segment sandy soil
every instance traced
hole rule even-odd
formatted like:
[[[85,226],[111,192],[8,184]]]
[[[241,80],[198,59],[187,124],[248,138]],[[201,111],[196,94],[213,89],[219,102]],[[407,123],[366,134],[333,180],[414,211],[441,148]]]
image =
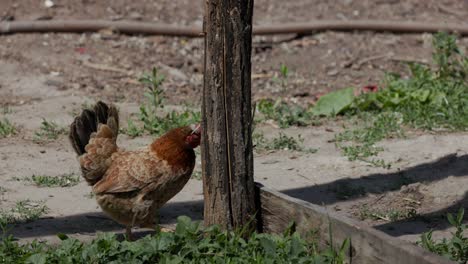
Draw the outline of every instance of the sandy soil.
[[[0,208],[4,210],[13,207],[16,201],[27,199],[44,202],[49,210],[40,220],[12,225],[11,233],[20,239],[29,240],[36,238],[57,241],[56,233],[65,233],[84,239],[93,238],[97,232],[110,231],[121,232],[123,228],[102,214],[84,181],[74,187],[40,188],[12,178],[36,175],[61,175],[65,173],[79,173],[76,158],[64,134],[56,140],[37,143],[33,139],[44,117],[66,127],[83,104],[101,100],[116,102],[124,120],[138,111],[138,105],[143,99],[143,89],[136,80],[141,73],[156,65],[167,77],[164,87],[170,104],[199,106],[202,83],[202,39],[127,36],[103,33],[90,34],[32,34],[0,36],[0,110],[0,119],[6,117],[20,129],[16,135],[0,140]],[[416,241],[420,233],[434,228],[436,237],[447,236],[450,231],[444,218],[446,213],[468,205],[468,149],[466,133],[442,134],[410,133],[407,138],[390,140],[381,143],[385,150],[379,157],[393,164],[391,169],[375,168],[361,162],[349,162],[331,140],[342,128],[339,123],[327,123],[316,127],[286,129],[288,135],[303,135],[305,146],[320,149],[316,154],[281,151],[257,154],[255,160],[256,180],[290,195],[315,203],[353,218],[360,219],[380,230],[410,241]],[[298,103],[313,103],[318,95],[347,86],[359,87],[378,83],[386,70],[407,74],[401,60],[430,61],[431,37],[425,34],[398,35],[390,34],[328,32],[296,39],[291,36],[255,37],[253,55],[254,99],[283,97]],[[330,5],[327,1],[298,0],[293,1],[255,1],[255,24],[306,21],[312,19],[356,19],[373,18],[438,22],[457,22],[468,15],[468,2],[464,1],[381,1],[364,1],[342,0]],[[189,25],[202,24],[202,1],[111,1],[55,1],[57,7],[46,9],[41,1],[21,0],[0,0],[0,19],[80,18],[129,19]],[[197,219],[202,218],[202,185],[200,180],[191,179],[183,191],[161,210],[162,224],[171,227],[178,215],[185,214]],[[404,220],[370,219],[365,214],[389,209],[402,212],[412,212],[415,216]],[[282,62],[292,71],[286,89],[282,89],[273,79]],[[151,137],[145,136],[132,139],[122,134],[118,143],[132,149],[151,142]],[[279,131],[271,125],[264,125],[259,128],[270,138]],[[463,38],[459,44],[464,51],[468,46],[468,38]],[[112,70],[101,69],[111,66]]]

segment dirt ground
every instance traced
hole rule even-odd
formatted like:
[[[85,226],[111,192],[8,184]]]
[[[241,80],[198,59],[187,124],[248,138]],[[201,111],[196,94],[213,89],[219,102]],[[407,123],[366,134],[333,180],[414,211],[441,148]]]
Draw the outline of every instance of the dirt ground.
[[[164,87],[169,104],[199,106],[202,83],[203,40],[199,39],[127,36],[103,32],[90,34],[21,34],[0,36],[0,119],[9,118],[19,129],[18,134],[0,140],[0,208],[6,210],[14,206],[16,201],[27,199],[44,202],[50,210],[37,221],[16,224],[10,232],[20,239],[29,240],[36,238],[57,241],[56,233],[65,233],[84,239],[92,238],[99,231],[121,232],[123,228],[102,214],[84,181],[74,187],[40,188],[26,182],[11,179],[39,175],[61,175],[65,173],[79,173],[76,159],[65,134],[54,140],[37,143],[33,138],[44,117],[65,128],[83,104],[102,100],[115,102],[119,106],[123,121],[138,111],[138,105],[142,102],[144,89],[136,81],[141,74],[156,65],[167,77]],[[285,129],[286,134],[304,136],[305,146],[320,149],[314,154],[280,151],[257,154],[255,158],[255,180],[296,197],[315,203],[353,218],[360,219],[380,230],[410,241],[416,241],[420,233],[433,229],[435,237],[446,237],[451,231],[445,220],[445,213],[468,207],[468,145],[468,133],[437,134],[429,133],[410,133],[407,138],[388,140],[381,143],[385,150],[378,156],[393,164],[391,169],[376,168],[360,161],[350,162],[340,152],[332,141],[335,134],[342,129],[339,123],[327,122],[321,126]],[[321,94],[344,87],[377,84],[387,70],[407,75],[405,61],[431,62],[431,36],[426,34],[352,33],[326,32],[300,38],[289,36],[255,37],[253,53],[253,99],[281,97],[300,104],[313,103]],[[345,0],[337,1],[299,0],[295,1],[259,0],[255,2],[255,24],[302,22],[314,19],[379,19],[436,22],[458,22],[468,15],[468,2],[452,0],[439,1],[395,0],[369,1]],[[89,0],[71,1],[55,0],[54,8],[45,8],[43,1],[21,0],[1,0],[0,5],[0,20],[53,19],[80,18],[153,21],[182,25],[202,25],[203,1],[180,0],[176,1],[97,1]],[[192,178],[187,185],[160,213],[164,225],[171,227],[178,215],[186,214],[196,219],[202,218],[202,182]],[[132,139],[123,134],[119,139],[120,145],[132,148],[148,144],[152,139],[148,135]],[[291,72],[285,89],[272,79],[278,74],[280,64],[285,64]],[[377,213],[388,209],[409,214],[407,219],[394,221]],[[272,125],[263,125],[259,128],[270,138],[279,131]],[[458,41],[462,50],[467,51],[468,38],[463,38]]]

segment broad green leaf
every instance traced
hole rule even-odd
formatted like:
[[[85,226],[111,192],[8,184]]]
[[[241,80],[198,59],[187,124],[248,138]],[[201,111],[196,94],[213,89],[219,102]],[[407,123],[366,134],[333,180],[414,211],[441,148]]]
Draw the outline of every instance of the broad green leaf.
[[[312,114],[320,116],[331,116],[336,115],[340,113],[351,105],[354,99],[354,88],[350,87],[330,93],[320,97],[316,104],[312,109]]]

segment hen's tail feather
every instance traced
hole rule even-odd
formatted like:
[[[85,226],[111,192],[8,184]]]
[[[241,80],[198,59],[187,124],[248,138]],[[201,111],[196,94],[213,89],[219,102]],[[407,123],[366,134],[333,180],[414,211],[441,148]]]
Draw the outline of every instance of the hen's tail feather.
[[[72,145],[75,151],[80,157],[80,163],[84,178],[92,185],[99,181],[107,169],[108,165],[107,161],[111,156],[113,152],[117,151],[116,140],[119,128],[119,121],[118,112],[115,106],[109,106],[100,101],[91,109],[85,109],[80,115],[75,118],[70,127],[69,137]]]
[[[95,105],[93,110],[90,109],[86,109],[82,111],[81,115],[77,116],[70,126],[69,138],[73,147],[75,151],[78,155],[82,155],[86,152],[85,147],[89,142],[92,133],[96,132],[100,124],[107,124],[111,129],[113,133],[114,137],[117,137],[119,126],[119,119],[118,112],[115,106],[111,105],[110,107],[101,101],[100,101]]]

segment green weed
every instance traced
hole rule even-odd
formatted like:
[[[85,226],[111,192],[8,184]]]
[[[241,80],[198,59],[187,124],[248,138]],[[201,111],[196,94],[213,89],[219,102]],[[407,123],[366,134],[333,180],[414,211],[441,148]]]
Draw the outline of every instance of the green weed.
[[[128,122],[128,127],[125,132],[132,136],[136,136],[142,133],[142,131],[146,131],[151,134],[160,135],[171,129],[178,127],[185,126],[190,124],[199,123],[201,119],[201,113],[197,111],[193,111],[187,109],[181,112],[178,112],[173,110],[164,115],[160,114],[165,111],[164,96],[164,92],[161,88],[165,78],[163,75],[159,74],[156,68],[153,68],[152,72],[148,74],[144,74],[139,80],[147,89],[144,95],[147,102],[141,105],[140,106],[139,120],[143,123],[143,129],[137,128],[131,119]]]
[[[383,151],[383,148],[375,145],[380,141],[386,138],[393,138],[404,137],[404,132],[402,128],[402,119],[401,114],[394,112],[385,112],[373,117],[368,114],[363,113],[359,116],[364,121],[364,125],[360,128],[348,129],[341,133],[335,135],[335,143],[342,151],[342,152],[350,161],[359,160],[372,164],[372,165],[387,168],[391,166],[383,160],[377,159],[369,159],[369,157],[377,155],[379,152]]]
[[[279,99],[275,101],[268,99],[261,99],[257,104],[257,109],[263,115],[257,121],[273,120],[282,128],[286,128],[292,126],[301,126],[314,125],[318,124],[318,119],[312,115],[309,109],[302,107],[298,105],[291,105]]]
[[[42,202],[32,201],[28,199],[24,200],[16,201],[15,207],[8,210],[0,209],[0,225],[3,226],[14,223],[21,222],[27,222],[36,220],[42,216],[42,215],[48,211],[48,209]],[[0,261],[1,259],[1,252],[0,254]]]
[[[59,125],[52,121],[49,121],[44,118],[43,119],[39,131],[36,131],[34,135],[34,139],[32,139],[36,142],[39,142],[51,140],[56,140],[61,134],[65,134],[66,130],[62,127],[59,127]]]
[[[72,173],[67,173],[69,174],[58,175],[60,176],[37,175],[33,175],[30,177],[18,178],[16,177],[12,179],[16,180],[30,182],[34,183],[36,186],[41,187],[69,187],[77,185],[80,181],[80,176]]]
[[[0,120],[0,138],[5,138],[9,136],[13,135],[16,133],[16,129],[15,127],[8,119],[4,118],[2,122],[2,120]]]
[[[198,222],[192,221],[187,217],[182,216],[178,218],[175,232],[165,233],[161,232],[153,236],[148,236],[133,242],[119,241],[114,234],[100,234],[96,239],[89,243],[84,243],[63,234],[59,235],[62,240],[60,244],[54,246],[36,241],[29,243],[19,244],[10,236],[4,236],[0,243],[0,263],[106,263],[260,263],[331,263],[338,264],[345,263],[345,258],[350,246],[350,242],[347,238],[339,248],[329,247],[323,251],[319,251],[316,243],[306,242],[297,232],[286,232],[282,234],[263,234],[253,233],[248,239],[244,239],[241,232],[231,232],[221,231],[219,227],[213,226],[205,228]]]
[[[364,206],[360,209],[359,216],[361,220],[363,220],[367,219],[378,220],[382,220],[390,222],[398,221],[399,220],[411,218],[416,216],[417,214],[416,210],[413,208],[409,208],[405,210],[392,209],[392,208],[383,211],[379,210],[373,210],[366,206]]]
[[[260,150],[286,150],[303,152],[310,153],[314,153],[318,151],[317,149],[305,148],[303,145],[304,140],[300,134],[297,138],[291,137],[293,136],[288,136],[282,132],[279,132],[278,136],[270,140],[266,139],[262,133],[254,132],[252,138],[255,149]]]
[[[285,64],[281,64],[280,66],[279,73],[279,77],[274,76],[273,79],[273,81],[279,83],[281,87],[283,90],[286,89],[287,85],[288,85],[289,69]]]
[[[451,239],[445,239],[445,238],[440,241],[434,241],[432,237],[432,231],[426,232],[421,235],[421,240],[417,243],[424,248],[432,252],[445,257],[453,261],[456,261],[462,264],[468,263],[468,239],[466,231],[468,230],[468,226],[465,224],[463,224],[464,213],[464,209],[460,208],[456,216],[449,213],[447,215],[447,220],[456,230],[452,235]]]
[[[468,58],[460,52],[456,44],[456,38],[446,33],[434,34],[433,43],[433,60],[436,66],[433,70],[429,66],[418,64],[410,63],[411,78],[405,79],[396,74],[388,74],[384,81],[384,88],[375,93],[367,93],[357,97],[351,110],[355,112],[364,111],[376,113],[389,112],[400,112],[404,124],[407,124],[415,128],[428,130],[444,128],[451,130],[466,130],[468,126]]]
[[[134,121],[132,119],[128,119],[127,122],[127,128],[122,131],[124,133],[131,137],[136,137],[142,135],[144,131],[143,129],[135,125]]]
[[[192,179],[201,180],[202,180],[202,172],[200,171],[194,171],[191,176]]]

